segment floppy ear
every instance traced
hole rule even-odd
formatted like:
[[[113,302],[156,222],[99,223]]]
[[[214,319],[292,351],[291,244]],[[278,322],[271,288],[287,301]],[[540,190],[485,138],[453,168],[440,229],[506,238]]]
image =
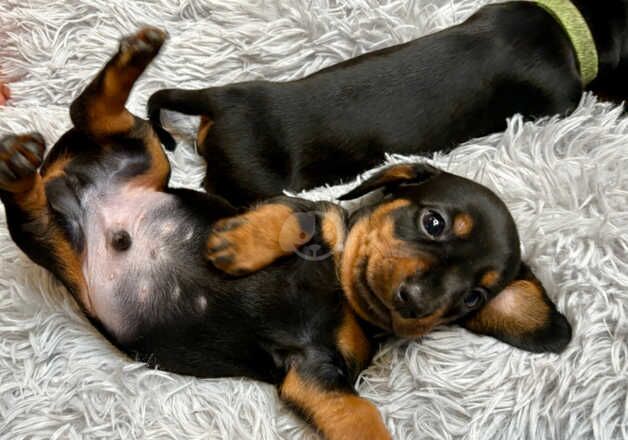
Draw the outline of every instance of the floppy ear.
[[[528,266],[522,263],[521,268],[516,280],[511,283],[501,292],[462,324],[466,328],[475,333],[492,336],[513,346],[532,352],[561,352],[571,340],[571,326],[565,317],[557,311],[555,306],[548,297],[545,290]]]
[[[441,171],[427,164],[417,163],[408,163],[389,166],[376,173],[349,192],[339,197],[339,200],[349,200],[357,198],[377,189],[382,188],[389,191],[393,187],[405,184],[415,184],[420,183],[432,177],[441,173]]]

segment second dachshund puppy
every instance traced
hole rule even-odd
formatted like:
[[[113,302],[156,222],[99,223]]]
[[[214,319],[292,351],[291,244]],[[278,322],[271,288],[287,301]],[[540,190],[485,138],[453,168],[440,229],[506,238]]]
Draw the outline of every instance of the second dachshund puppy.
[[[297,191],[351,177],[382,162],[385,153],[422,154],[451,149],[463,141],[503,129],[507,118],[517,113],[532,117],[566,113],[576,106],[586,85],[598,71],[598,77],[588,88],[628,97],[628,0],[539,0],[507,2],[484,7],[462,24],[408,43],[364,55],[327,68],[303,79],[285,83],[255,81],[197,90],[173,89],[158,91],[149,100],[149,115],[163,144],[172,149],[175,141],[160,126],[160,109],[167,109],[202,117],[197,139],[198,151],[207,161],[206,189],[239,205],[281,194],[283,189]],[[557,17],[572,24],[563,27]]]

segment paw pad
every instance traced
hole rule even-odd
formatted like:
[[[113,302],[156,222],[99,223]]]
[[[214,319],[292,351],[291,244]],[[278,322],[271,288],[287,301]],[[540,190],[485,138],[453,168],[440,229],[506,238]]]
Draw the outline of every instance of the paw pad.
[[[142,64],[146,63],[155,56],[163,44],[167,36],[166,32],[154,27],[145,27],[135,34],[124,38],[120,41],[120,52],[122,64],[126,64],[138,62]]]

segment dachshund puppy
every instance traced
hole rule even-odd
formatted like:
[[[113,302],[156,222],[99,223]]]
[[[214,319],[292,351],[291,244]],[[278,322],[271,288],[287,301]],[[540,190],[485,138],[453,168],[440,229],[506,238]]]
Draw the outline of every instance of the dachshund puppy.
[[[610,97],[628,98],[628,0],[540,0],[509,2],[485,6],[462,24],[408,43],[369,53],[327,68],[303,79],[283,83],[255,81],[197,90],[166,89],[156,92],[149,101],[148,111],[157,133],[167,149],[175,148],[174,139],[161,127],[160,112],[165,109],[202,117],[197,137],[197,149],[207,162],[206,189],[242,206],[280,194],[285,188],[294,192],[351,177],[382,162],[386,153],[423,154],[449,150],[464,141],[504,129],[507,118],[517,113],[532,117],[567,113],[576,107],[587,84],[598,71],[597,78],[587,87]],[[556,15],[581,25],[571,38]]]
[[[424,165],[400,165],[385,169],[345,196],[350,199],[380,188],[387,193],[380,201],[349,215],[337,205],[285,198],[270,201],[240,215],[226,200],[215,195],[168,187],[170,165],[150,124],[127,111],[124,106],[133,84],[160,49],[166,35],[158,29],[146,28],[121,41],[119,50],[69,108],[73,127],[60,138],[44,160],[44,140],[37,134],[4,137],[0,142],[0,192],[12,238],[33,261],[49,270],[64,284],[90,320],[114,344],[130,356],[167,371],[201,377],[243,376],[275,384],[282,399],[329,439],[390,439],[378,409],[355,393],[354,379],[369,363],[376,344],[375,333],[383,331],[405,337],[417,337],[440,324],[459,323],[474,332],[489,335],[530,351],[561,351],[571,338],[570,326],[549,299],[540,283],[520,260],[520,244],[515,224],[504,204],[486,187]]]

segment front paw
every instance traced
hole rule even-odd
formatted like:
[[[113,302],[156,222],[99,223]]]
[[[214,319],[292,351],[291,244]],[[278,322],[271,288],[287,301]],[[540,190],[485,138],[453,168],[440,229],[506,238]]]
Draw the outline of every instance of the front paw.
[[[45,149],[45,143],[43,137],[38,133],[32,133],[27,135],[10,135],[3,138],[0,142],[0,189],[14,193],[24,192],[31,188],[34,182],[34,177],[43,161]]]
[[[221,220],[215,224],[209,237],[207,245],[207,256],[214,266],[224,272],[231,275],[238,276],[244,275],[255,271],[263,267],[262,256],[264,249],[261,249],[256,238],[256,232],[252,226],[244,216]]]

